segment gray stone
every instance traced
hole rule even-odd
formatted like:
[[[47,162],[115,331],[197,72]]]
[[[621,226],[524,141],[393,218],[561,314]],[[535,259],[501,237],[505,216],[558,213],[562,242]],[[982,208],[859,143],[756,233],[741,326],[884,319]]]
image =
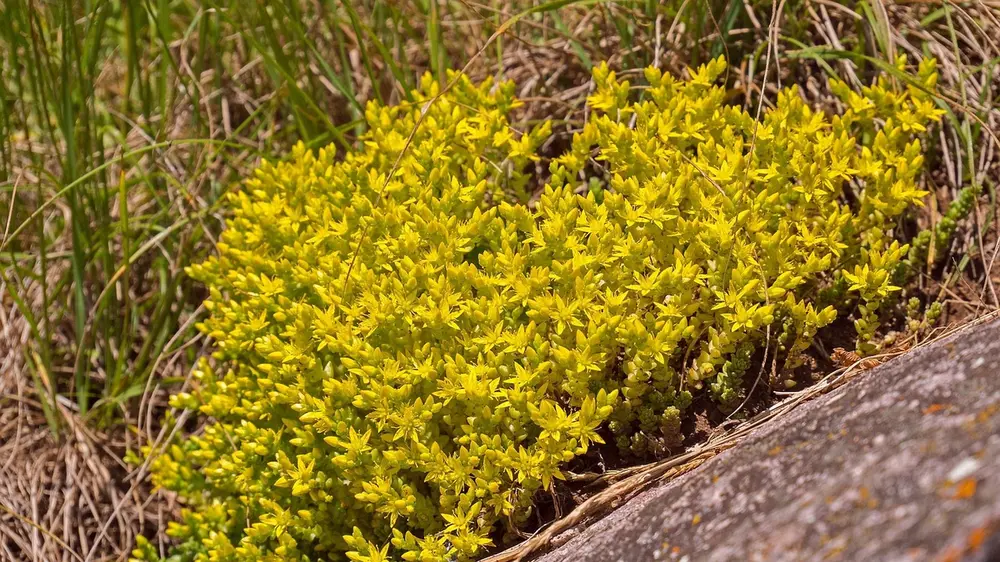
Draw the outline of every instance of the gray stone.
[[[971,327],[927,347],[919,348],[865,373],[837,389],[759,427],[742,442],[674,480],[642,493],[540,559],[549,562],[689,560],[693,561],[778,560],[1000,560],[1000,322]]]

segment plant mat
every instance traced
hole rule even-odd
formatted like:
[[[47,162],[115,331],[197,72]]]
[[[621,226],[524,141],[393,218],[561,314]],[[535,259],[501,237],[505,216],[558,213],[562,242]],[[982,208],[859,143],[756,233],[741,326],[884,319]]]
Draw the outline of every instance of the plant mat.
[[[514,562],[523,560],[564,544],[576,534],[567,531],[581,531],[600,518],[625,503],[653,485],[666,483],[694,469],[720,453],[737,445],[755,430],[767,423],[782,418],[804,403],[830,392],[889,360],[913,350],[926,347],[954,334],[988,322],[1000,317],[1000,311],[994,311],[959,325],[939,329],[918,343],[911,338],[882,353],[863,358],[858,358],[828,374],[815,384],[803,390],[789,394],[785,399],[734,427],[725,428],[735,422],[730,420],[719,426],[707,441],[686,452],[655,462],[608,472],[595,479],[591,486],[604,485],[608,487],[591,496],[564,517],[556,520],[526,540],[501,552],[485,558],[483,562]]]

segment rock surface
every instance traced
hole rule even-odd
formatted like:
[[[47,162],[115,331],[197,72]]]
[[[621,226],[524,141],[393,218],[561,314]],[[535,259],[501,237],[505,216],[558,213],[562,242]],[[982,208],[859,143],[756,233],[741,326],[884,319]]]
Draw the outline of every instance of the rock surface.
[[[928,347],[918,349],[863,374],[843,386],[761,426],[743,441],[681,477],[646,491],[538,560],[547,562],[681,560],[957,560],[1000,561],[1000,321],[966,329]]]

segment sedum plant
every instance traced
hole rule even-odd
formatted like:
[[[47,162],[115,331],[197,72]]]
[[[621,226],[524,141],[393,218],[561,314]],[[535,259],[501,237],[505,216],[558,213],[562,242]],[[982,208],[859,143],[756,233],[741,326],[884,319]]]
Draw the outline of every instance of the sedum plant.
[[[595,69],[589,119],[566,152],[551,160],[551,176],[533,205],[520,203],[550,124],[519,132],[507,119],[517,104],[511,83],[474,85],[461,76],[445,94],[427,77],[412,105],[367,107],[368,130],[358,149],[337,160],[331,148],[314,153],[297,146],[287,162],[264,164],[231,200],[232,214],[214,257],[189,271],[210,288],[209,317],[199,329],[216,340],[215,362],[201,362],[191,391],[173,396],[173,406],[200,410],[211,422],[152,461],[154,484],[179,492],[188,507],[168,531],[177,541],[171,560],[466,560],[482,556],[503,527],[524,524],[535,497],[564,477],[565,464],[611,437],[629,454],[656,452],[680,442],[683,411],[699,391],[730,410],[744,397],[749,366],[771,356],[779,379],[795,370],[818,331],[840,315],[853,315],[862,346],[874,335],[880,306],[896,289],[889,280],[908,250],[891,236],[896,219],[925,194],[916,185],[923,158],[917,137],[938,114],[925,90],[934,86],[934,63],[921,62],[916,87],[897,89],[883,80],[858,94],[834,82],[845,109],[833,117],[809,108],[792,87],[760,119],[727,103],[726,90],[715,83],[727,64],[720,58],[679,80],[649,68],[641,94],[604,66]],[[134,556],[155,560],[153,546],[141,540]]]

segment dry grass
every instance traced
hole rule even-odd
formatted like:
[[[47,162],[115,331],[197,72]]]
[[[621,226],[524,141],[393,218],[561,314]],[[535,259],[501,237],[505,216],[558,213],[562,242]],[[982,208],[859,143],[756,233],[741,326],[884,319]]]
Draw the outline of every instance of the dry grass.
[[[722,53],[734,63],[728,81],[736,102],[752,107],[774,100],[777,88],[797,82],[812,102],[833,106],[824,78],[833,73],[858,86],[867,82],[898,54],[938,57],[946,121],[933,135],[927,174],[929,204],[903,232],[932,227],[963,186],[981,188],[976,208],[955,237],[917,272],[914,294],[948,304],[945,323],[958,324],[996,309],[1000,235],[995,188],[1000,184],[1000,92],[995,91],[1000,64],[1000,4],[986,0],[953,3],[875,0],[846,6],[830,0],[613,2],[530,3],[540,12],[522,18],[491,43],[491,34],[529,6],[522,2],[447,1],[435,15],[408,3],[361,2],[356,5],[301,1],[293,13],[259,7],[240,14],[240,2],[146,3],[148,22],[131,30],[121,12],[108,13],[115,40],[94,51],[93,69],[73,80],[79,90],[65,94],[78,110],[70,135],[58,126],[56,88],[66,36],[57,17],[38,36],[48,74],[22,77],[15,57],[35,57],[30,25],[21,30],[27,41],[13,48],[16,28],[0,36],[0,111],[0,200],[7,204],[0,271],[0,560],[122,560],[139,533],[164,541],[164,521],[177,514],[170,496],[149,493],[144,467],[126,466],[120,459],[143,444],[164,443],[175,428],[161,426],[168,393],[183,385],[193,361],[211,346],[190,329],[200,313],[201,290],[184,278],[183,267],[209,250],[222,224],[218,198],[265,157],[280,156],[294,140],[351,145],[359,128],[359,100],[400,101],[420,73],[465,66],[473,77],[498,76],[515,80],[525,104],[520,120],[557,119],[552,152],[585,120],[590,63],[606,60],[627,75],[651,63],[673,73]],[[0,2],[0,20],[20,6],[31,10],[36,2]],[[90,33],[85,18],[64,26]],[[683,457],[687,463],[712,448],[707,445]],[[603,499],[581,505],[583,516]]]
[[[122,483],[129,470],[113,450],[121,450],[115,435],[92,432],[67,412],[64,419],[74,433],[60,440],[54,439],[39,411],[40,407],[23,386],[13,392],[0,388],[7,396],[0,410],[0,475],[0,560],[83,560],[93,545],[99,543],[100,559],[123,559],[138,534],[151,534],[163,527],[171,511],[169,502],[150,500],[147,489],[135,490],[130,498],[123,498]],[[102,528],[109,519],[113,521],[106,536],[98,541]]]

